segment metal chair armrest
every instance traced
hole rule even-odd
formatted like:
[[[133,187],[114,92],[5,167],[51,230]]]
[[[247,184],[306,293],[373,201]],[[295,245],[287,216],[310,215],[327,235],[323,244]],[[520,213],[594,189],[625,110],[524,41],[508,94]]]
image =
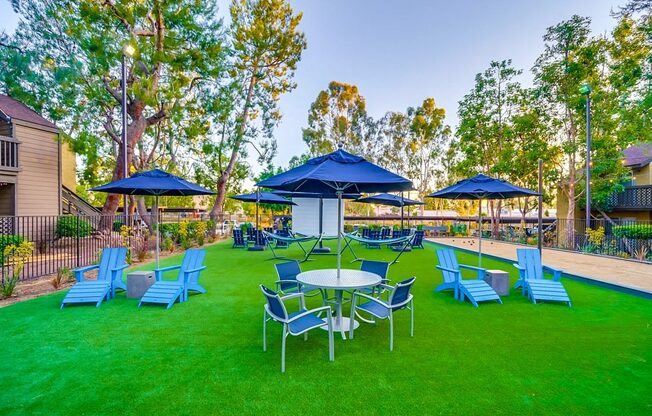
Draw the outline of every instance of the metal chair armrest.
[[[301,292],[296,292],[298,293],[294,293],[283,296],[280,299],[283,301],[295,298],[303,298],[304,296],[305,295]]]
[[[321,306],[323,307],[314,308],[316,309],[307,310],[299,314],[298,314],[287,320],[287,323],[290,323],[305,316],[321,312],[326,310],[331,311],[331,310],[330,306]]]
[[[411,302],[413,298],[413,296],[411,293],[406,300],[398,304],[393,305],[389,306],[388,307],[392,309],[401,308]]]
[[[389,305],[380,299],[376,298],[373,297],[363,293],[358,292],[354,292],[354,297],[362,297],[374,302],[375,302],[387,308],[389,308]]]

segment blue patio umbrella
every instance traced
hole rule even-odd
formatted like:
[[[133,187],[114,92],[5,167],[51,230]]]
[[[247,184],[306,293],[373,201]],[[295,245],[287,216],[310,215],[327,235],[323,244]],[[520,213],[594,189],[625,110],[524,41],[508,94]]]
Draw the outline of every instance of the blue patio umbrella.
[[[372,163],[359,156],[353,155],[340,148],[331,153],[308,160],[305,164],[269,178],[258,183],[258,186],[279,190],[328,194],[335,193],[338,198],[338,237],[337,241],[338,249],[337,262],[338,278],[341,267],[341,208],[342,196],[345,192],[350,193],[364,193],[401,191],[413,189],[413,185],[411,181]]]
[[[158,204],[160,196],[180,196],[211,195],[215,192],[188,181],[160,169],[153,169],[153,170],[135,173],[129,177],[111,182],[91,189],[91,191],[97,191],[116,194],[155,196],[156,214],[156,263],[158,269],[159,263],[159,231]]]
[[[481,201],[486,200],[505,199],[530,196],[539,196],[539,193],[531,190],[514,185],[504,180],[490,177],[483,174],[478,174],[476,176],[462,180],[450,186],[426,196],[428,197],[448,199],[475,200],[479,201],[478,223],[479,253],[479,264],[481,267],[482,256]]]
[[[404,206],[424,205],[424,202],[413,200],[408,198],[404,198],[401,192],[400,196],[392,194],[384,193],[373,195],[366,197],[357,199],[356,202],[367,203],[399,207],[401,208],[401,228],[403,228]],[[409,225],[409,212],[408,214],[408,227]]]

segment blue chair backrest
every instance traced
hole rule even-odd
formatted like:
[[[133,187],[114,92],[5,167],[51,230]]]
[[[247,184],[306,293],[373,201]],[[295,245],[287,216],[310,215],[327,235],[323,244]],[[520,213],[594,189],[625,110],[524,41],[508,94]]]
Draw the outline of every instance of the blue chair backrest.
[[[392,238],[398,238],[402,236],[402,231],[397,229],[392,231]]]
[[[182,262],[178,278],[179,282],[183,282],[184,271],[195,269],[203,266],[203,261],[205,257],[206,253],[206,249],[188,249],[185,253]],[[188,282],[192,283],[196,283],[199,278],[200,272],[194,272],[188,275]]]
[[[381,233],[381,238],[384,239],[388,238],[390,234],[390,229],[388,228],[382,228]]]
[[[298,261],[291,261],[287,262],[274,264],[279,280],[286,280],[292,283],[280,283],[280,290],[285,290],[290,289],[296,287],[297,282],[296,277],[301,271],[300,265]]]
[[[440,266],[449,269],[455,270],[459,270],[459,265],[456,258],[455,251],[452,249],[438,249],[437,252],[438,261]],[[441,270],[443,277],[444,282],[449,283],[456,281],[457,276],[456,273],[450,272],[445,270]]]
[[[248,227],[247,230],[247,235],[249,240],[254,240],[255,236],[254,231],[255,231],[252,227]]]
[[[233,239],[235,244],[244,245],[244,237],[241,229],[233,229]]]
[[[415,233],[414,239],[412,240],[412,244],[421,244],[423,239],[424,233],[424,231],[422,230],[417,230]]]
[[[387,277],[389,267],[389,263],[379,261],[363,260],[361,266],[360,270],[373,273],[381,277],[381,279],[386,279]]]
[[[525,279],[543,279],[543,269],[540,254],[538,249],[517,249],[517,254],[518,262],[519,266],[525,268],[525,271],[524,275]]]
[[[380,238],[380,231],[378,230],[371,230],[369,234],[369,239],[374,240],[379,240]]]
[[[266,299],[269,311],[269,313],[273,315],[273,317],[280,320],[284,320],[288,318],[287,310],[280,297],[277,293],[261,284],[260,287]]]
[[[400,304],[408,299],[412,285],[417,278],[413,277],[397,283],[390,298],[389,303],[390,306],[396,305]]]
[[[362,231],[362,237],[368,239],[370,235],[370,229],[368,228],[363,228]]]
[[[405,237],[410,235],[411,231],[411,229],[403,229],[401,232],[401,237]]]
[[[127,249],[124,247],[119,247],[117,248],[106,248],[102,250],[99,266],[97,280],[110,281],[112,275],[110,270],[126,264]],[[121,274],[117,277],[120,278]]]

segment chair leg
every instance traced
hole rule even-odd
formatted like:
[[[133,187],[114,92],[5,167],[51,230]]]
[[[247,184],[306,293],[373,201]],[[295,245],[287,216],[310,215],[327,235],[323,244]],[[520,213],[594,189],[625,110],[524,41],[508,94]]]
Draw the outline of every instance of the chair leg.
[[[282,340],[282,347],[281,372],[284,373],[285,371],[285,355],[286,347],[287,329],[287,325],[285,324],[283,325]]]
[[[357,297],[355,293],[354,292],[351,301],[351,307],[350,322],[349,339],[353,339],[354,335],[355,319],[355,313],[357,301]]]
[[[389,316],[390,328],[390,351],[393,351],[393,335],[394,331],[393,320],[393,314],[390,310]]]
[[[328,313],[327,318],[328,316],[328,322],[329,344],[329,359],[330,361],[334,361],[334,337],[332,323],[332,317],[331,313]]]
[[[266,311],[264,311],[263,318],[263,350],[265,353],[266,349],[266,331],[267,315]]]
[[[410,334],[412,338],[414,335],[414,312],[413,299],[410,303]]]

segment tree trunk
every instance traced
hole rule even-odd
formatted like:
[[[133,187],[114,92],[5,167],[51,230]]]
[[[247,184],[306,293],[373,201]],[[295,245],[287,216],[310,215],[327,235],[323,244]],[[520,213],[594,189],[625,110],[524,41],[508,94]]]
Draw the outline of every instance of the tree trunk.
[[[154,216],[154,211],[148,213],[146,206],[144,196],[140,196],[136,198],[136,208],[138,213],[140,217],[145,223],[149,229],[150,233],[154,233],[153,223],[154,224],[153,218]]]
[[[257,79],[255,75],[256,67],[254,66],[248,88],[247,95],[244,105],[241,122],[238,126],[237,137],[227,166],[218,179],[217,184],[217,193],[215,202],[210,214],[210,218],[215,221],[219,221],[223,214],[223,206],[226,195],[226,185],[235,167],[246,125],[248,121],[250,106]]]

